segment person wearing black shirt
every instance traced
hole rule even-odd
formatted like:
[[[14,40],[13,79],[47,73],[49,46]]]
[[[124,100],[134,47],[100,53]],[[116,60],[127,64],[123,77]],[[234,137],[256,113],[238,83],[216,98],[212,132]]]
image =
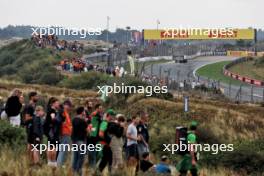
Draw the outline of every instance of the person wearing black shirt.
[[[147,153],[143,153],[142,158],[143,158],[140,162],[140,169],[142,172],[146,172],[147,171],[154,166],[153,163],[152,164],[149,160],[149,153],[145,152]]]
[[[47,109],[47,113],[44,125],[44,132],[48,139],[48,143],[51,144],[47,152],[48,164],[50,166],[51,166],[57,167],[56,156],[57,158],[57,153],[55,149],[55,144],[58,143],[59,139],[59,132],[60,130],[57,118],[58,112],[60,105],[60,104],[57,98],[51,97],[49,100]]]
[[[30,113],[31,115],[33,111],[33,113],[35,112],[36,104],[37,103],[39,98],[37,92],[30,92],[28,96],[29,98],[29,103],[25,106],[23,111],[22,114],[22,118],[23,118],[22,122],[25,122],[27,119],[29,115],[29,119],[30,117]]]
[[[76,109],[77,116],[73,119],[72,124],[72,137],[71,135],[73,145],[78,147],[78,148],[77,152],[76,150],[71,153],[73,154],[72,161],[72,167],[74,174],[82,175],[82,166],[84,161],[85,155],[81,149],[84,144],[86,147],[87,129],[87,124],[85,120],[85,117],[86,115],[84,107],[80,107]]]
[[[32,114],[34,113],[29,114],[27,119],[25,122],[26,129],[27,133],[27,138],[29,155],[30,159],[33,163],[34,164],[39,164],[40,160],[40,155],[38,149],[39,151],[39,145],[36,144],[40,144],[42,139],[43,133],[43,127],[41,122],[41,118],[43,118],[45,114],[43,107],[39,106],[36,109],[36,115]],[[33,145],[36,145],[38,150],[37,151],[34,147],[33,149]]]
[[[149,118],[147,113],[145,113],[141,114],[141,116],[140,122],[137,126],[138,134],[141,138],[142,140],[138,142],[138,148],[139,156],[142,157],[142,154],[146,152],[149,152],[149,144],[148,146],[149,140],[149,135],[147,123],[148,122],[148,118]]]
[[[42,121],[45,116],[45,112],[43,107],[41,106],[37,106],[35,109],[35,115],[33,119],[34,128],[34,132],[36,139],[39,143],[42,141],[44,132],[43,125]]]
[[[35,142],[34,132],[33,129],[34,131],[33,122],[33,115],[35,114],[31,113],[33,114],[28,114],[28,117],[24,124],[26,128],[27,140],[27,147],[29,158],[30,164],[34,163],[33,162],[33,150],[32,150],[33,148],[32,143],[34,146]]]
[[[11,125],[16,126],[20,126],[21,124],[21,118],[20,113],[22,108],[22,104],[24,100],[24,98],[21,91],[17,89],[15,89],[12,93],[12,95],[8,98],[4,108]]]
[[[91,124],[93,109],[93,102],[89,100],[87,100],[85,104],[86,120],[88,126],[89,126],[93,125]],[[96,164],[96,152],[94,151],[88,151],[88,159],[89,167],[93,168]],[[90,143],[91,144],[95,145],[96,143],[94,142],[88,132],[87,139],[87,147]]]

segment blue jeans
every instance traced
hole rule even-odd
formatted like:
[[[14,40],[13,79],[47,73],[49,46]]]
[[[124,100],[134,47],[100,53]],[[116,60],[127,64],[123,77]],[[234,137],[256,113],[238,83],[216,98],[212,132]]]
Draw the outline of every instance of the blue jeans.
[[[91,168],[96,166],[97,154],[98,153],[94,150],[95,151],[88,151],[89,166],[90,168],[91,166]]]
[[[74,172],[80,175],[82,175],[82,166],[84,161],[85,155],[82,150],[80,150],[81,147],[80,146],[84,144],[86,145],[85,141],[74,141],[73,144],[78,145],[78,149],[76,152],[76,150],[72,152],[73,157],[72,158],[72,168]]]
[[[87,151],[88,153],[88,160],[89,166],[90,168],[94,168],[96,166],[97,158],[97,154],[96,150],[92,151]],[[91,144],[96,145],[97,142],[96,141],[94,138],[88,138],[87,143],[87,145]]]
[[[68,148],[68,146],[71,147],[71,138],[72,137],[68,136],[64,135],[66,136],[61,136],[60,140],[60,144],[69,144],[67,147],[65,146],[66,151],[59,151],[59,152],[58,156],[57,161],[58,166],[62,166],[65,162],[67,157],[68,150],[71,148]]]

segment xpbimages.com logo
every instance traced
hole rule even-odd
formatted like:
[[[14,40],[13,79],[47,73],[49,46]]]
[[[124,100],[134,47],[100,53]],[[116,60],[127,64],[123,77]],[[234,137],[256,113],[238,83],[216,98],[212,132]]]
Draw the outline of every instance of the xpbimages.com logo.
[[[171,154],[175,154],[178,152],[183,152],[188,151],[188,152],[192,151],[199,152],[203,151],[206,152],[210,152],[213,154],[217,154],[220,152],[230,152],[234,151],[234,145],[232,144],[195,144],[188,144],[182,143],[181,140],[179,144],[163,144],[163,152],[170,152]]]
[[[36,35],[40,35],[40,37],[47,35],[65,36],[80,36],[80,38],[85,38],[88,36],[97,36],[102,34],[102,29],[100,28],[78,28],[60,27],[33,27],[31,28],[32,32],[31,36]]]
[[[125,94],[133,94],[137,93],[142,94],[146,94],[146,96],[152,96],[154,92],[156,94],[164,93],[168,93],[168,91],[167,86],[131,86],[126,86],[123,82],[121,85],[117,85],[115,82],[113,86],[106,85],[102,86],[97,86],[98,90],[99,88],[98,93],[101,94],[102,94],[106,96],[110,96],[108,95],[113,93],[118,94],[120,93]]]

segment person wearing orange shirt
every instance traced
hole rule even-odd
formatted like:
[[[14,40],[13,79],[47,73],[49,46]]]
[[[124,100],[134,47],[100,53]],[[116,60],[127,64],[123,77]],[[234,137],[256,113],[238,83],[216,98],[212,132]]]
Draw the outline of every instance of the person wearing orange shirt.
[[[57,165],[59,166],[63,166],[65,162],[67,157],[67,153],[69,150],[71,143],[72,125],[72,121],[70,115],[71,110],[72,106],[72,104],[70,100],[66,100],[63,104],[63,113],[62,111],[63,121],[61,126],[60,137],[60,144],[62,144],[64,145],[59,152],[57,160]]]

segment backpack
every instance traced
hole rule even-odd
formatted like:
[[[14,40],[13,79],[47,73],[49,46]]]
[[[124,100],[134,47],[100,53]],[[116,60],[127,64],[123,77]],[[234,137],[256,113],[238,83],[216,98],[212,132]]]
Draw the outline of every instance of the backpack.
[[[188,151],[189,146],[188,148],[189,140],[188,142],[189,135],[194,134],[192,131],[188,131],[188,128],[186,127],[178,126],[180,127],[176,127],[176,131],[175,144],[177,144],[179,146],[179,150],[176,152],[180,155],[184,155],[190,153],[189,149]],[[180,145],[187,145],[186,150],[180,150]],[[197,153],[198,152],[195,152],[195,156]]]
[[[188,135],[188,131],[187,127],[178,126],[180,127],[176,127],[176,133],[175,140],[175,144],[179,144],[178,145],[180,149],[180,145],[188,145],[187,137]],[[186,150],[179,150],[176,152],[180,155],[184,155],[190,152],[188,152],[188,146]]]
[[[103,141],[107,143],[108,144],[110,144],[112,136],[116,136],[117,138],[121,138],[123,135],[123,130],[125,129],[118,124],[114,122],[110,122],[102,121],[100,125],[99,126],[103,123],[107,123],[107,127],[105,131],[104,132],[104,136],[103,138],[99,136],[99,131],[98,133],[98,137],[100,141]]]
[[[114,135],[118,138],[122,137],[123,135],[124,128],[122,127],[118,124],[113,122],[109,122],[108,125],[107,131],[110,132],[108,133]]]

